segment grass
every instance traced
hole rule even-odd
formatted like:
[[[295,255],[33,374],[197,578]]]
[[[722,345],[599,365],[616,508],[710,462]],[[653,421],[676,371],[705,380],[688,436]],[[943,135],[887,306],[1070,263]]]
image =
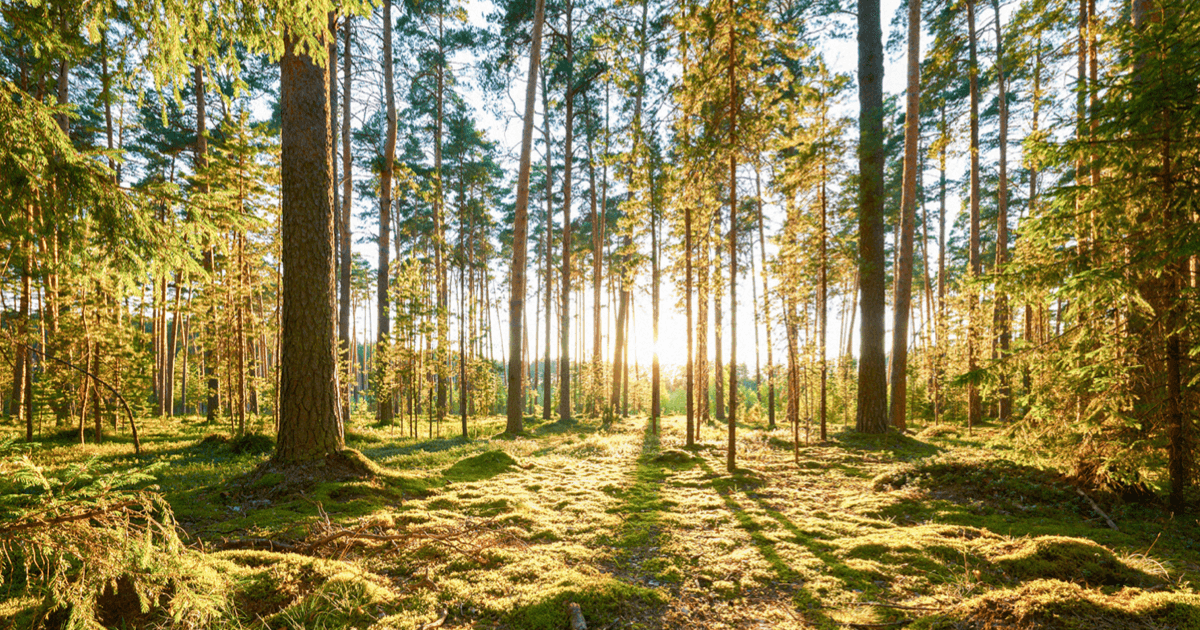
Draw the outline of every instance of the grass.
[[[503,418],[471,419],[472,440],[455,437],[453,424],[442,435],[407,437],[401,428],[352,423],[346,442],[370,462],[370,477],[312,484],[301,492],[271,493],[287,480],[251,472],[270,455],[270,436],[228,440],[198,419],[141,420],[143,455],[136,458],[127,439],[77,446],[70,436],[53,436],[32,452],[33,461],[57,471],[94,458],[101,468],[165,462],[155,482],[198,549],[250,537],[299,541],[338,525],[383,534],[477,528],[480,554],[450,545],[409,543],[327,551],[322,558],[258,551],[228,551],[197,556],[225,580],[224,628],[417,628],[446,614],[447,628],[557,629],[566,626],[568,602],[580,603],[590,627],[650,628],[703,627],[841,628],[851,624],[905,624],[919,628],[1200,628],[1200,599],[1192,589],[1200,570],[1200,525],[1193,517],[1169,517],[1156,507],[1124,505],[1113,498],[1097,498],[1122,527],[1109,529],[1059,472],[1004,458],[1009,451],[995,449],[996,428],[930,427],[911,436],[832,433],[829,442],[803,445],[795,463],[788,428],[739,427],[738,469],[725,472],[723,429],[706,425],[701,448],[684,449],[681,417],[667,417],[660,436],[647,432],[645,419],[535,424],[523,435],[505,437]],[[25,619],[37,602],[22,598],[9,581],[0,626]]]

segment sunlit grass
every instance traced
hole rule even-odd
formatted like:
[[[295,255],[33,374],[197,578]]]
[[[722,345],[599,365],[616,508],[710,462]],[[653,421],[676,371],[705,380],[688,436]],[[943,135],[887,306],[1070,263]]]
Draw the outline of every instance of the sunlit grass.
[[[911,620],[924,627],[983,627],[993,621],[1042,628],[1059,608],[1063,619],[1095,613],[1151,629],[1194,618],[1200,606],[1190,587],[1200,569],[1196,520],[1163,518],[1157,509],[1113,505],[1123,531],[1110,531],[1056,473],[1005,459],[987,428],[970,435],[941,426],[907,436],[863,436],[836,429],[827,443],[801,444],[794,462],[790,426],[770,431],[752,423],[739,427],[737,472],[725,473],[724,428],[708,424],[700,448],[684,450],[682,417],[667,417],[660,436],[647,433],[643,417],[620,420],[607,428],[588,418],[569,426],[532,422],[525,436],[502,440],[503,418],[471,419],[471,440],[461,439],[457,417],[439,427],[419,424],[419,438],[408,436],[409,426],[375,427],[362,418],[350,424],[346,442],[382,467],[374,479],[319,483],[302,494],[274,497],[267,490],[282,479],[259,477],[257,489],[231,485],[270,455],[259,442],[246,442],[247,452],[235,453],[231,442],[206,436],[229,431],[196,418],[142,421],[143,454],[136,458],[127,439],[81,446],[59,436],[35,452],[36,460],[57,469],[95,457],[105,466],[166,461],[156,482],[199,547],[246,537],[299,541],[325,521],[401,533],[408,528],[479,526],[499,535],[481,560],[439,546],[340,552],[316,569],[313,560],[263,552],[230,552],[216,556],[244,567],[232,584],[239,607],[230,622],[260,628],[247,592],[274,603],[265,618],[272,627],[362,626],[414,629],[447,611],[446,627],[562,628],[567,601],[580,603],[589,622],[599,627],[837,627]]]

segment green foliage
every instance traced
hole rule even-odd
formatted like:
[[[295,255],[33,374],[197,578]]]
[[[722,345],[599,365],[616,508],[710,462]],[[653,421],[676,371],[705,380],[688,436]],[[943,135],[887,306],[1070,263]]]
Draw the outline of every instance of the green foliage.
[[[157,467],[104,468],[94,459],[52,471],[34,461],[28,452],[16,449],[10,439],[1,445],[0,511],[6,524],[0,527],[0,583],[38,603],[29,624],[33,627],[60,625],[68,630],[101,628],[131,622],[135,617],[150,615],[180,624],[205,624],[221,616],[227,608],[224,580],[207,568],[201,555],[185,548],[178,535],[170,506],[154,491],[127,489],[151,480]]]

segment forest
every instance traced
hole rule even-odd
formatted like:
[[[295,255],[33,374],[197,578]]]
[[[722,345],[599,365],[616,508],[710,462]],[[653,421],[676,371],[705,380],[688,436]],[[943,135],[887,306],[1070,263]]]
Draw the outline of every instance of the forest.
[[[79,630],[104,628],[647,629],[681,628],[1200,629],[1200,502],[1197,418],[1200,378],[1200,6],[1189,0],[255,0],[0,0],[0,627]]]

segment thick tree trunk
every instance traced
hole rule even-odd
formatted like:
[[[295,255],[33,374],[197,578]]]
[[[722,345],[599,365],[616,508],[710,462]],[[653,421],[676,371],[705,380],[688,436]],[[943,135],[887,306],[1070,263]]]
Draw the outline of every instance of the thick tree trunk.
[[[859,432],[880,433],[887,431],[886,361],[883,348],[885,304],[885,263],[884,259],[883,184],[883,53],[879,0],[860,0],[858,12],[860,132],[859,157],[859,272],[862,295],[861,306],[862,311],[856,428]]]
[[[531,162],[533,120],[535,109],[538,71],[540,63],[541,45],[545,6],[545,0],[536,0],[528,75],[520,161],[513,233],[513,261],[511,271],[511,292],[509,325],[511,354],[508,365],[508,392],[506,433],[519,434],[523,429],[522,409],[524,400],[522,358],[517,350],[522,345],[523,317],[525,293],[526,255],[528,220],[529,181]]]
[[[919,81],[920,53],[920,0],[908,0],[908,67],[905,124],[905,150],[904,155],[898,268],[895,273],[894,321],[892,347],[891,392],[890,410],[892,426],[902,433],[906,430],[908,334],[913,264],[913,250],[918,161],[920,85]]]
[[[290,35],[285,35],[285,51],[281,61],[282,144],[281,149],[282,260],[283,266],[279,435],[274,460],[288,462],[316,459],[343,449],[344,431],[338,400],[334,332],[334,212],[332,201],[331,157],[327,69],[317,66],[310,57],[296,52],[296,43]]]

